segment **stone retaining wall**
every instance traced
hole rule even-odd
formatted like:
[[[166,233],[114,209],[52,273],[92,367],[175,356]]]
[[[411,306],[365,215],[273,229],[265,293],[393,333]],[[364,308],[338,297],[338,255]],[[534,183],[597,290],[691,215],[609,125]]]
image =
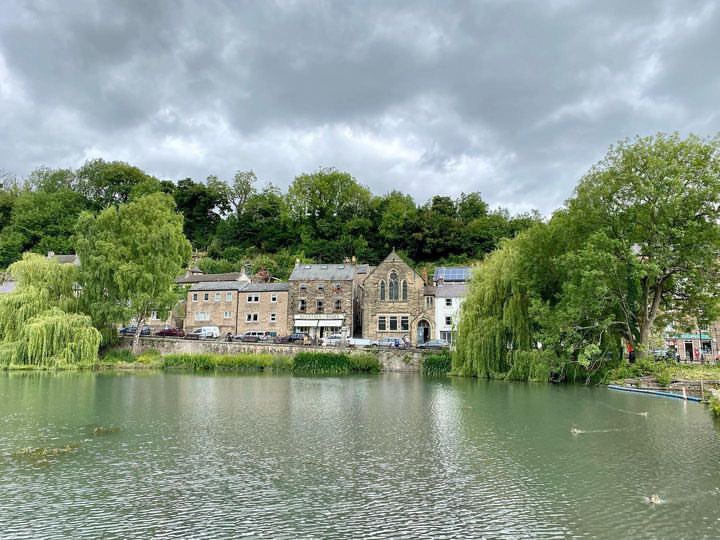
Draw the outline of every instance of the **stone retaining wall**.
[[[419,372],[422,365],[422,358],[430,352],[413,349],[389,349],[385,348],[375,349],[331,347],[319,347],[289,344],[229,342],[208,340],[191,340],[164,338],[145,338],[140,339],[141,350],[157,350],[161,355],[170,354],[198,354],[202,353],[231,354],[249,353],[254,354],[270,354],[286,356],[293,356],[299,352],[338,352],[352,354],[358,354],[369,353],[377,355],[383,371],[402,372]],[[132,338],[123,338],[120,347],[130,349],[132,345]]]

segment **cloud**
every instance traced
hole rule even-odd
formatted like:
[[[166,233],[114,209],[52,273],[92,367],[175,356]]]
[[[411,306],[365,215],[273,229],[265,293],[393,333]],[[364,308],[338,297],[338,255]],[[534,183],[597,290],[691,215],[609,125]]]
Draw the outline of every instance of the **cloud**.
[[[346,170],[378,194],[399,188],[423,202],[435,193],[452,194],[478,190],[491,203],[519,211],[536,208],[548,213],[570,195],[577,180],[617,139],[661,131],[695,132],[707,136],[720,130],[717,102],[720,78],[715,51],[720,50],[720,12],[711,1],[623,2],[559,1],[547,3],[486,1],[478,3],[392,2],[138,2],[6,3],[0,26],[0,168],[23,176],[38,165],[78,167],[87,158],[124,159],[162,178],[203,178],[212,173],[228,179],[236,169],[254,169],[260,178],[285,188],[297,174],[330,165]]]

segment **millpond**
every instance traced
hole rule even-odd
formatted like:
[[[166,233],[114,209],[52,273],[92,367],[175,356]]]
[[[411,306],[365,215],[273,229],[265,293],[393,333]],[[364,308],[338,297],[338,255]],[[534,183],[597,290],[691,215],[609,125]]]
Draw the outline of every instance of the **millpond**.
[[[495,538],[717,538],[720,534],[720,425],[703,405],[586,387],[424,378],[416,374],[386,374],[352,377],[297,377],[281,375],[210,375],[155,373],[8,373],[0,374],[0,538]]]

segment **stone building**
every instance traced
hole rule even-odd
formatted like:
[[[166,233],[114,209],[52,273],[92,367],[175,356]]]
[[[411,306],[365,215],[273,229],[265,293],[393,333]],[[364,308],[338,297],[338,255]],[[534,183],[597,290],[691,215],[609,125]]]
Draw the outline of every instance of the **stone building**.
[[[329,334],[339,334],[349,337],[353,336],[354,328],[354,312],[356,301],[356,289],[355,284],[356,266],[350,263],[328,264],[302,264],[298,261],[289,279],[289,325],[297,332],[307,333],[314,342]]]
[[[364,338],[375,340],[385,338],[403,338],[415,345],[420,344],[432,338],[434,326],[434,287],[427,286],[422,277],[406,263],[393,251],[380,264],[369,272],[362,285],[362,333]]]
[[[288,331],[288,283],[263,283],[255,284],[248,281],[213,281],[196,283],[191,286],[187,294],[185,328],[186,333],[203,326],[217,326],[222,336],[228,333],[236,335],[251,330],[274,332],[278,335],[286,335]]]

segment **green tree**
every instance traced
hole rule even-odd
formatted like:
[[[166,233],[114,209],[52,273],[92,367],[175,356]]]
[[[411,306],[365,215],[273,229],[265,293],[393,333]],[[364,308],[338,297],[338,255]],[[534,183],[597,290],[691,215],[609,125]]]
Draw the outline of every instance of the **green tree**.
[[[606,157],[583,178],[568,205],[568,218],[579,232],[589,231],[582,249],[600,252],[606,260],[606,273],[612,272],[618,282],[608,285],[607,311],[619,310],[623,315],[619,319],[624,337],[646,351],[653,326],[661,312],[673,313],[676,318],[697,317],[705,324],[717,315],[717,299],[720,292],[720,169],[720,141],[716,139],[705,140],[692,135],[684,139],[676,135],[660,135],[625,141],[610,149]],[[581,272],[588,266],[575,259],[573,272]]]
[[[112,333],[114,324],[134,319],[138,327],[133,346],[137,351],[141,329],[151,310],[166,314],[177,300],[174,280],[186,266],[190,257],[191,247],[183,232],[183,217],[176,212],[172,198],[165,194],[155,193],[116,207],[107,208],[98,215],[84,213],[78,223],[76,240],[77,252],[81,260],[81,282],[83,289],[82,300],[86,310],[93,316],[94,323],[106,333]]]
[[[228,207],[227,194],[227,186],[216,178],[211,176],[206,184],[195,182],[189,178],[184,179],[179,182],[173,196],[178,209],[184,216],[185,234],[196,248],[207,248],[215,235],[216,229]]]
[[[19,364],[55,367],[68,365],[89,364],[96,360],[100,341],[100,333],[92,326],[90,317],[76,311],[79,304],[76,292],[77,268],[73,265],[60,265],[55,261],[39,255],[27,253],[22,260],[11,265],[10,271],[18,285],[14,292],[0,296],[0,364]]]
[[[98,210],[113,205],[121,204],[127,202],[133,198],[158,191],[162,189],[160,182],[137,167],[118,161],[107,162],[102,159],[95,159],[86,162],[76,173],[77,181],[77,190],[85,196],[93,207]]]
[[[301,237],[300,249],[310,256],[323,260],[331,260],[354,255],[362,258],[367,251],[368,243],[367,238],[373,223],[369,220],[372,195],[368,189],[357,182],[350,174],[332,169],[321,169],[315,173],[299,175],[290,186],[287,197],[292,227]]]

